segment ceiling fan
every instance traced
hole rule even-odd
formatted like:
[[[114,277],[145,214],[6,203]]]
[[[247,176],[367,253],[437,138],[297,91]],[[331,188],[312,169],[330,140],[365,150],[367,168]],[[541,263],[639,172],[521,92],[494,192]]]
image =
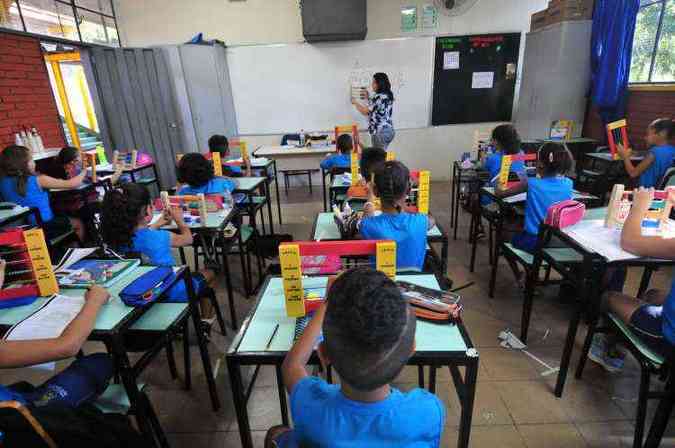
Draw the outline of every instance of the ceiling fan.
[[[473,7],[479,0],[434,0],[434,3],[438,11],[446,16],[458,16],[463,14]]]

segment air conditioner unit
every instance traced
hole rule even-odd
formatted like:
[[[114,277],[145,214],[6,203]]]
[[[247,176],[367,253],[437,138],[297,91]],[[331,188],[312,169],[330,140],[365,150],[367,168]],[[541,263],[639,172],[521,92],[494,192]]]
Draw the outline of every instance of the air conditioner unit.
[[[367,0],[301,0],[301,12],[303,28],[303,35],[308,42],[364,40],[367,33]]]

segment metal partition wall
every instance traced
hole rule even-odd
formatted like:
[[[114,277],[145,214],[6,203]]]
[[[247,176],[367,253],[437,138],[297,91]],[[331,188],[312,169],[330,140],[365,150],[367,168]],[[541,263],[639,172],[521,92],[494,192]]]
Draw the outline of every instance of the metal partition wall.
[[[137,149],[150,154],[157,165],[161,184],[164,188],[175,184],[175,155],[181,152],[181,131],[174,105],[169,75],[163,53],[160,49],[133,49],[93,48],[86,52],[89,56],[82,59],[87,76],[94,78],[90,81],[94,91],[94,103],[98,116],[105,118],[105,123],[100,125],[102,138],[107,151]]]

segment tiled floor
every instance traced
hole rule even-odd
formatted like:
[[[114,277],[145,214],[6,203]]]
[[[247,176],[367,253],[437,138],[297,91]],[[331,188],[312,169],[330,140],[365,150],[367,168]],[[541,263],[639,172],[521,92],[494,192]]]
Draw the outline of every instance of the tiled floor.
[[[458,285],[475,280],[475,285],[462,291],[465,308],[464,320],[470,335],[481,356],[471,439],[472,447],[530,448],[583,447],[628,447],[632,445],[633,424],[638,386],[639,369],[634,361],[629,360],[622,374],[611,375],[589,362],[582,381],[570,376],[562,399],[556,399],[552,392],[556,375],[541,376],[547,369],[524,354],[500,348],[497,333],[508,327],[518,332],[522,302],[521,295],[507,266],[500,265],[496,297],[490,300],[487,296],[489,269],[485,244],[479,245],[476,273],[468,272],[470,248],[467,242],[468,217],[463,213],[458,240],[450,243],[448,276]],[[181,380],[171,381],[165,358],[160,355],[142,376],[172,446],[193,448],[241,446],[232,403],[224,356],[233,335],[215,335],[210,348],[213,362],[217,365],[217,383],[223,407],[217,414],[212,412],[199,357],[196,348],[191,353],[193,368],[193,391],[183,391]],[[556,288],[549,288],[536,297],[530,333],[530,352],[551,366],[558,366],[571,309],[570,305],[558,301]],[[274,370],[268,367],[260,372],[249,403],[249,413],[255,446],[262,447],[266,429],[281,422]],[[294,189],[283,201],[284,233],[292,233],[296,239],[307,239],[316,213],[321,209],[320,192],[315,191],[312,198],[306,190]],[[448,408],[443,446],[456,446],[459,417],[459,404],[447,370],[439,371],[437,392]],[[437,220],[449,231],[449,184],[432,184],[432,210]],[[416,386],[417,371],[407,367],[397,381],[397,386],[405,390]],[[672,271],[662,270],[654,275],[652,286],[669,288]],[[5,371],[0,374],[0,383],[6,384],[26,376],[26,371]],[[238,315],[244,317],[254,300],[239,297],[237,301]],[[576,365],[585,332],[583,327],[578,334],[571,368]],[[640,273],[631,271],[626,291],[635,292]],[[675,447],[675,424],[662,444]],[[27,377],[36,383],[47,374],[31,372]],[[241,282],[237,263],[233,260],[235,282]],[[86,351],[100,349],[96,344],[90,344]],[[177,345],[176,356],[181,360],[182,350]],[[225,298],[221,290],[220,297],[224,304]]]

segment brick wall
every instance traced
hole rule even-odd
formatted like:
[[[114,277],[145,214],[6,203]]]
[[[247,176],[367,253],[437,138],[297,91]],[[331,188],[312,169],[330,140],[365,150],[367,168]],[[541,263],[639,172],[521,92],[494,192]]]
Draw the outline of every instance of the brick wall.
[[[653,91],[633,90],[629,92],[627,108],[627,115],[629,135],[629,140],[635,149],[645,149],[644,141],[644,137],[648,124],[655,119],[664,117],[675,118],[675,91]],[[603,126],[600,118],[596,110],[592,109],[587,115],[586,121],[584,127],[584,136],[596,139],[606,144],[606,132]]]
[[[21,126],[35,126],[40,133],[46,147],[61,147],[65,145],[62,128],[58,116],[58,109],[50,85],[48,74],[41,51],[39,40],[31,37],[0,33],[0,148],[14,143],[14,135]]]

